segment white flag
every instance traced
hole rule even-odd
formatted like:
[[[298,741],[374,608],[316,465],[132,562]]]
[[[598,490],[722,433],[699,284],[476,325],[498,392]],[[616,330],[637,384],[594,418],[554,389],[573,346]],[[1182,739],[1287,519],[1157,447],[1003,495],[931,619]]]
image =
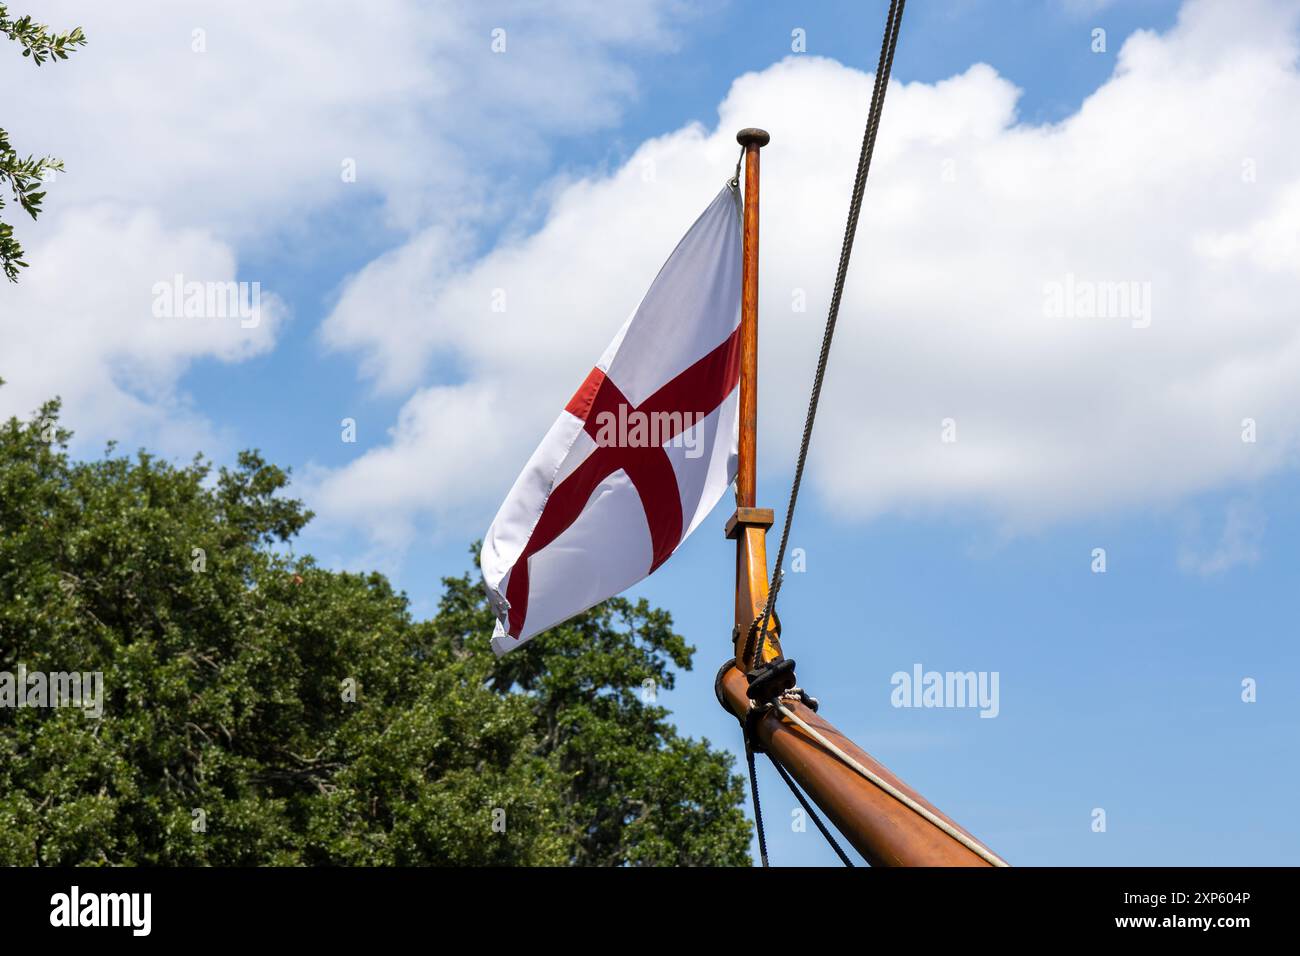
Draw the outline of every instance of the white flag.
[[[492,643],[498,655],[637,583],[663,563],[713,507],[735,478],[737,462],[741,238],[739,191],[728,184],[679,242],[639,305],[574,394],[519,476],[485,536],[480,564],[492,607],[499,617]]]

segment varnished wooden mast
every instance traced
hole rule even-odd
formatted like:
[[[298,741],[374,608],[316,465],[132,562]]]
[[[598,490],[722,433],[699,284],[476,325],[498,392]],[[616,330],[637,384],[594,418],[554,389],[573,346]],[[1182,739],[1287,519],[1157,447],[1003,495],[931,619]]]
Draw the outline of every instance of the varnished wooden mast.
[[[738,508],[754,508],[756,499],[756,441],[758,350],[757,330],[760,174],[760,149],[770,141],[769,133],[760,129],[748,128],[739,132],[736,139],[745,147],[745,163],[742,260],[741,335],[741,369],[739,385],[739,452],[736,497]]]
[[[737,542],[734,658],[720,670],[715,687],[719,701],[743,723],[751,708],[747,674],[760,664],[782,658],[779,623],[774,618],[761,661],[754,661],[755,626],[767,599],[769,585],[764,536],[773,523],[773,511],[756,507],[757,334],[759,218],[759,150],[770,141],[768,132],[748,127],[736,136],[745,149],[745,170],[742,256],[740,421],[736,512],[726,525],[726,535]],[[751,725],[753,745],[780,762],[819,808],[872,865],[988,866],[985,860],[911,808],[863,777],[796,725],[771,709]],[[786,706],[852,758],[953,826],[958,826],[802,702],[787,698]]]

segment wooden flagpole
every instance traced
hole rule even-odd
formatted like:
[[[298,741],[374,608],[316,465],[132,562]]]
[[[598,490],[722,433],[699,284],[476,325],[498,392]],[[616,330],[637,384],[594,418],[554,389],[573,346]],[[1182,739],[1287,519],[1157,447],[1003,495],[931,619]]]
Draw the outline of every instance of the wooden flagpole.
[[[858,772],[801,727],[772,708],[750,720],[749,671],[782,658],[779,621],[774,616],[760,662],[753,659],[755,630],[767,600],[769,579],[764,536],[773,523],[772,509],[756,508],[757,333],[759,220],[759,150],[771,140],[766,130],[746,128],[736,138],[745,149],[745,178],[743,220],[738,470],[736,491],[737,511],[726,524],[726,536],[737,541],[734,658],[723,665],[714,686],[720,703],[748,726],[753,747],[781,763],[808,796],[872,865],[988,866],[988,861],[916,810]],[[978,842],[801,701],[784,697],[783,705],[854,761],[971,840]]]
[[[740,424],[738,469],[736,495],[738,508],[755,508],[756,490],[757,354],[758,350],[757,331],[760,176],[760,149],[770,141],[770,135],[762,129],[746,128],[737,133],[737,139],[745,148],[745,163],[742,258],[741,337],[741,359],[739,407]]]

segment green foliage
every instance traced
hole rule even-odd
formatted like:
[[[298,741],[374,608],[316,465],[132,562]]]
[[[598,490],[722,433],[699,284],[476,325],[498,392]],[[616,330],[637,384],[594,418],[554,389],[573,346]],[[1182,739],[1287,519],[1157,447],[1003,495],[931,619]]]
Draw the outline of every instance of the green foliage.
[[[40,189],[49,173],[64,169],[62,161],[49,157],[38,158],[30,156],[21,159],[12,148],[6,131],[0,128],[0,211],[6,206],[2,188],[6,183],[21,208],[34,219],[39,215],[44,194]],[[13,227],[0,219],[0,264],[10,282],[17,282],[18,269],[27,267],[21,246],[13,237]]]
[[[61,161],[50,157],[20,157],[10,144],[7,133],[0,128],[0,211],[5,207],[3,188],[6,184],[20,207],[34,219],[38,216],[45,193],[39,190],[48,174],[64,169]],[[52,33],[46,25],[33,22],[30,15],[11,20],[5,4],[0,3],[0,34],[22,46],[22,55],[39,66],[46,61],[66,60],[70,51],[87,41],[80,26],[64,33]],[[18,269],[26,267],[21,246],[14,237],[12,225],[0,219],[0,265],[10,282],[17,282]]]
[[[0,3],[0,33],[21,45],[23,56],[31,59],[38,67],[48,59],[55,61],[67,59],[69,50],[86,43],[86,39],[82,29],[78,27],[64,33],[52,33],[47,25],[33,22],[31,16],[22,16],[15,20],[11,19],[5,4]]]
[[[740,809],[744,787],[727,754],[677,734],[664,709],[642,701],[643,681],[667,688],[693,655],[665,612],[623,599],[611,600],[498,661],[487,647],[492,615],[470,575],[447,579],[438,612],[430,621],[413,621],[405,599],[381,575],[331,572],[291,553],[287,544],[311,517],[298,502],[282,496],[289,476],[251,451],[215,474],[202,459],[180,468],[145,454],[72,461],[55,402],[28,421],[0,424],[0,670],[103,672],[103,717],[88,717],[76,708],[0,708],[0,865],[160,864],[747,865],[750,828]],[[494,811],[504,811],[504,831],[493,827]]]

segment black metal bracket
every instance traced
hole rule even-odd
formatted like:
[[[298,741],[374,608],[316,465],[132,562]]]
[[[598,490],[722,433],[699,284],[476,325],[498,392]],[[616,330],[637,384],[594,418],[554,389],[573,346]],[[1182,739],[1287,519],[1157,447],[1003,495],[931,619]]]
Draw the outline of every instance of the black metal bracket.
[[[782,693],[795,687],[795,660],[787,658],[780,658],[764,663],[746,673],[749,698],[757,704],[765,704],[779,697]]]

